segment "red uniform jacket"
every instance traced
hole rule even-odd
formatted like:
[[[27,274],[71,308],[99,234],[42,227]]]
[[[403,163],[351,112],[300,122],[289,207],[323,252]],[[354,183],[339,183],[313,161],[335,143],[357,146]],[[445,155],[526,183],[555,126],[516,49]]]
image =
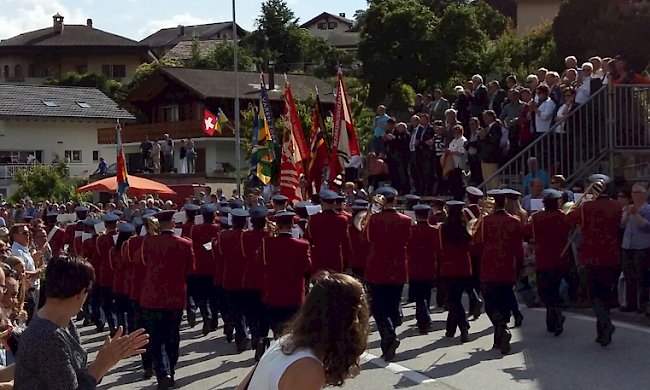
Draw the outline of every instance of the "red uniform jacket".
[[[64,246],[66,237],[65,229],[57,227],[57,230],[52,237],[49,242],[50,246],[52,250],[53,256],[55,256],[63,251]],[[46,229],[48,235],[54,227],[52,226],[47,226]]]
[[[219,241],[221,233],[226,231],[221,231],[217,238],[213,239],[212,244],[212,254],[215,264],[215,271],[214,275],[213,280],[214,285],[222,287],[223,285],[223,271],[224,267],[223,262],[223,258],[219,251]]]
[[[540,271],[563,270],[569,269],[572,266],[568,249],[563,257],[561,254],[568,241],[570,228],[570,224],[566,220],[565,214],[559,210],[543,210],[532,215],[531,222],[525,225],[524,230],[525,236],[529,237],[535,245],[535,253],[536,269]]]
[[[216,270],[216,263],[211,251],[205,249],[204,244],[212,242],[213,239],[218,236],[220,230],[220,226],[216,224],[202,224],[196,225],[191,229],[190,238],[192,240],[196,261],[196,268],[195,275],[199,275],[204,276],[208,275],[213,276]]]
[[[409,280],[420,281],[433,279],[437,276],[436,247],[436,242],[438,231],[438,227],[428,224],[411,225],[411,236],[407,244],[408,266],[408,271]]]
[[[73,238],[73,243],[71,247],[69,247],[69,251],[70,255],[79,257],[83,257],[82,246],[83,241],[81,236],[80,236]]]
[[[365,231],[360,231],[353,225],[353,218],[350,218],[348,226],[348,231],[350,239],[351,249],[351,255],[349,259],[349,266],[352,268],[365,268],[370,247],[368,240],[367,242]]]
[[[260,250],[263,259],[265,275],[263,289],[263,302],[267,305],[274,307],[299,307],[305,299],[305,278],[312,268],[310,253],[310,244],[305,240],[292,238],[290,234],[281,234],[277,237],[268,237],[263,240],[263,244]]]
[[[480,246],[481,259],[480,280],[484,282],[497,283],[514,283],[517,278],[517,264],[523,261],[525,254],[523,243],[523,232],[522,225],[518,217],[513,216],[502,210],[498,210],[494,214],[486,216],[474,237],[474,243]]]
[[[367,282],[377,284],[405,284],[408,280],[408,270],[406,248],[410,238],[411,218],[392,209],[388,209],[374,215],[370,218],[365,230],[370,247],[365,272],[365,278]]]
[[[463,213],[466,219],[466,221],[469,221],[476,218],[479,218],[481,211],[481,207],[476,204],[471,204],[469,205],[463,209]]]
[[[96,243],[96,251],[100,255],[98,275],[98,284],[103,287],[112,288],[113,280],[113,270],[110,263],[109,254],[110,249],[115,245],[113,239],[114,231],[98,236]]]
[[[222,285],[224,290],[234,291],[239,290],[243,290],[243,276],[245,265],[242,237],[246,229],[234,229],[221,232],[217,243],[220,256],[223,261],[223,278]]]
[[[352,222],[353,218],[353,215],[349,212],[345,210],[342,210],[338,213],[341,215],[345,216],[347,218],[348,222]]]
[[[186,306],[187,292],[186,278],[195,272],[195,257],[190,240],[177,236],[170,231],[164,231],[160,234],[155,236],[147,237],[142,244],[143,261],[147,269],[146,276],[142,283],[142,289],[140,303],[143,308],[150,309],[172,309],[181,310]]]
[[[75,232],[78,231],[82,231],[83,233],[83,223],[80,221],[73,225],[69,225],[65,230],[65,235],[63,239],[63,245],[68,244],[69,246],[68,250],[71,254],[72,253],[73,247],[73,243],[75,236]]]
[[[306,235],[311,245],[311,250],[314,273],[323,270],[328,270],[336,272],[343,272],[346,264],[346,259],[349,259],[350,253],[350,239],[348,233],[348,222],[346,217],[333,210],[328,210],[318,214],[313,215],[310,219]]]
[[[244,251],[244,265],[243,288],[247,290],[262,291],[264,286],[264,262],[259,249],[262,247],[263,239],[269,235],[265,230],[256,229],[244,232],[242,239]]]
[[[446,218],[446,215],[442,212],[437,212],[439,213],[432,214],[430,215],[428,220],[429,224],[434,225],[436,225],[443,222]]]
[[[101,259],[101,257],[97,251],[96,242],[98,236],[93,234],[93,237],[87,240],[82,243],[81,256],[87,260],[93,267],[95,272],[95,276],[97,279],[98,269]]]
[[[469,241],[466,245],[460,245],[454,244],[446,240],[444,234],[444,225],[436,228],[436,233],[433,239],[435,248],[434,248],[439,266],[441,276],[455,278],[463,278],[472,276],[473,273],[470,252],[470,245]]]
[[[127,277],[127,271],[129,267],[128,258],[124,257],[122,250],[117,250],[114,245],[109,252],[109,257],[113,270],[113,280],[112,289],[113,293],[128,296],[128,289],[130,286],[130,281]],[[123,243],[122,247],[124,247]]]
[[[194,228],[195,224],[193,219],[187,221],[183,224],[181,228],[182,230],[182,237],[189,238],[191,237],[191,230]]]
[[[127,293],[131,298],[133,300],[139,302],[141,293],[141,282],[146,278],[146,267],[142,260],[142,244],[145,238],[144,236],[136,236],[130,238],[125,244],[124,254],[128,258],[130,270],[130,284]]]
[[[600,197],[598,199],[585,203],[575,209],[567,215],[567,219],[570,224],[581,227],[582,241],[580,252],[580,261],[581,265],[590,266],[611,266],[620,264],[620,246],[618,231],[622,216],[622,206],[617,202],[605,197]]]

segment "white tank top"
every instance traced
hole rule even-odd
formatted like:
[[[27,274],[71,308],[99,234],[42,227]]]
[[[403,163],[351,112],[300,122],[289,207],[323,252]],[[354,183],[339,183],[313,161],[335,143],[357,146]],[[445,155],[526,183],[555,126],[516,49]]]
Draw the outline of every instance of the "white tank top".
[[[281,345],[285,341],[288,336],[273,342],[260,360],[257,366],[249,384],[249,390],[278,390],[281,377],[289,366],[298,360],[304,358],[312,358],[320,362],[320,361],[310,349],[304,348],[300,348],[289,355],[285,354],[282,350]]]

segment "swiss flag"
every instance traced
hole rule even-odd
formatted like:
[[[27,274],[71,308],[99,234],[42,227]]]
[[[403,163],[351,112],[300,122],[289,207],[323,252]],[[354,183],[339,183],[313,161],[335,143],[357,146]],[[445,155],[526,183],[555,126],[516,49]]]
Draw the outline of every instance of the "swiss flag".
[[[215,114],[214,114],[210,111],[206,109],[204,109],[204,118],[203,131],[209,135],[209,136],[213,136],[215,129],[217,125],[217,118]]]

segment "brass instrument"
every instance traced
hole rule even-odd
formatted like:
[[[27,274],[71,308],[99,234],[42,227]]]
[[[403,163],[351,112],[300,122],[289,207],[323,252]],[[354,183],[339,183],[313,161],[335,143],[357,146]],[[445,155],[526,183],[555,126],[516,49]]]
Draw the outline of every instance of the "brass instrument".
[[[602,179],[597,179],[592,183],[578,200],[569,208],[565,211],[566,215],[589,200],[598,198],[605,190],[608,184]],[[579,228],[576,228],[562,251],[561,256],[565,255],[579,231]],[[589,195],[593,195],[590,199]]]
[[[373,195],[366,211],[362,211],[356,214],[353,221],[353,224],[358,231],[363,231],[367,225],[369,220],[372,215],[381,212],[385,206],[386,200],[383,195]]]
[[[151,218],[146,219],[146,228],[148,235],[155,235],[160,233],[160,224],[157,218],[153,217],[149,217]]]
[[[271,237],[277,237],[279,234],[279,228],[277,223],[273,221],[269,220],[267,220],[267,228]]]
[[[494,211],[496,207],[495,199],[492,197],[488,197],[480,202],[481,212],[479,216],[468,221],[466,227],[468,233],[472,236],[474,236],[483,222],[483,218],[487,215],[491,215]]]

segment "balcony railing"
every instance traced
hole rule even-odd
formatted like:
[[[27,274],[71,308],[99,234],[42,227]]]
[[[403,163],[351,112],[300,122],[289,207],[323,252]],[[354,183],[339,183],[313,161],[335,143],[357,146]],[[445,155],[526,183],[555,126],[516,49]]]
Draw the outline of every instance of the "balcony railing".
[[[15,164],[0,164],[0,179],[9,179],[13,178],[16,173],[21,170],[25,169],[32,170],[36,164]]]
[[[159,123],[139,125],[124,125],[122,132],[122,143],[129,143],[140,142],[144,141],[146,135],[151,140],[163,140],[165,134],[169,134],[170,138],[174,139],[195,138],[207,136],[203,131],[203,121],[185,121],[165,123]],[[116,131],[115,127],[98,129],[98,144],[116,144]],[[235,137],[230,127],[226,127],[221,135],[215,133],[214,137]]]

